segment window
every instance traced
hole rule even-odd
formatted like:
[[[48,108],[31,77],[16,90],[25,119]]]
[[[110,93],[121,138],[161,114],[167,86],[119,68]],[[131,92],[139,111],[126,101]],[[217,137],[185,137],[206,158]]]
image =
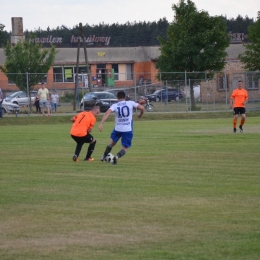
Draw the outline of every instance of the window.
[[[114,69],[114,80],[119,80],[119,71],[118,64],[112,64],[112,69]]]
[[[63,82],[63,67],[53,67],[53,70],[54,82]]]
[[[77,66],[54,66],[53,69],[53,74],[54,82],[75,82],[75,77],[77,68],[75,67]],[[81,74],[86,74],[86,66],[79,66],[79,71],[78,69],[80,82],[82,81],[82,77]]]
[[[32,73],[28,73],[28,76],[29,84],[31,79],[34,83],[36,81],[34,80],[40,81],[36,84],[41,84],[42,82],[47,83],[47,74],[43,75],[43,74]],[[8,85],[12,85],[16,84],[16,83],[12,81],[12,80],[8,78]],[[23,73],[24,79],[27,83],[27,74],[25,73]]]
[[[106,68],[106,64],[97,64],[97,69],[105,69]]]
[[[250,73],[246,73],[246,88],[249,90],[255,90],[259,89],[259,84],[260,74],[255,72],[248,72]]]
[[[73,67],[70,67],[64,66],[64,81],[67,82],[74,82]]]
[[[217,87],[219,91],[225,91],[229,89],[229,87],[227,86],[229,86],[228,82],[229,84],[229,80],[228,75],[224,76],[226,75],[219,75],[217,78]]]
[[[126,64],[126,80],[133,80],[132,65],[133,64]]]

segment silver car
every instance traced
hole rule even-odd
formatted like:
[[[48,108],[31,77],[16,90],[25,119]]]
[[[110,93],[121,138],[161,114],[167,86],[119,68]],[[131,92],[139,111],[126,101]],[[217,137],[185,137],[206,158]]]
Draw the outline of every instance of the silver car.
[[[18,104],[20,106],[28,105],[29,103],[29,99],[26,92],[24,91],[16,91],[8,96],[4,99],[6,102],[10,102],[16,104]],[[36,91],[31,91],[31,102],[33,105],[36,96],[38,92]]]
[[[18,112],[16,113],[20,112],[20,108],[19,105],[9,102],[7,102],[4,100],[3,99],[2,106],[2,111],[3,115],[5,113],[14,113]]]

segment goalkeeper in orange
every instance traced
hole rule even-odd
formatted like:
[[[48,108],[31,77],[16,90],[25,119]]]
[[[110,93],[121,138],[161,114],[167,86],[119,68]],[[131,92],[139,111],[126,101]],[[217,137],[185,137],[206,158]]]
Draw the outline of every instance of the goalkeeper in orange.
[[[90,134],[96,122],[96,116],[100,113],[100,109],[99,106],[94,106],[91,111],[87,112],[88,111],[84,111],[71,118],[71,120],[73,123],[72,127],[70,132],[71,136],[77,144],[73,158],[72,157],[73,161],[78,162],[78,158],[84,143],[89,143],[89,145],[86,156],[84,160],[85,161],[91,161],[95,160],[91,156],[95,148],[96,143],[96,139]]]
[[[233,112],[234,116],[233,121],[233,131],[235,134],[237,130],[236,127],[239,113],[241,115],[241,119],[239,127],[240,132],[243,133],[243,126],[245,122],[246,116],[246,104],[248,100],[248,93],[243,87],[243,82],[240,80],[239,79],[237,89],[234,90],[230,98],[230,106],[231,110],[233,107]]]

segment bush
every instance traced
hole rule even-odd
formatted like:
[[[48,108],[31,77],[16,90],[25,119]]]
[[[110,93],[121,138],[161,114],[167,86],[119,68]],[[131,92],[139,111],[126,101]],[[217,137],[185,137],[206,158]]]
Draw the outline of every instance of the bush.
[[[60,98],[60,102],[63,103],[71,103],[69,102],[73,103],[74,101],[74,93],[65,93],[65,95],[64,96]],[[78,102],[79,101],[82,99],[83,95],[83,93],[81,92],[79,92],[77,98]],[[84,94],[86,94],[85,92]]]
[[[191,111],[201,111],[201,106],[195,106],[195,107],[191,109],[191,107],[188,108],[190,112]]]
[[[64,96],[60,98],[60,102],[65,103],[72,102],[74,99],[74,94],[72,93],[65,93],[65,95]]]

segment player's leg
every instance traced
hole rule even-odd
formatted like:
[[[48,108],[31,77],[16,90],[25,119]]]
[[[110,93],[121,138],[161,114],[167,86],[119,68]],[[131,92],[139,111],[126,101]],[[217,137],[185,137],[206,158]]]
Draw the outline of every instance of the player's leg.
[[[73,156],[73,161],[76,161],[77,163],[79,155],[81,151],[82,147],[84,143],[84,139],[81,137],[79,137],[71,135],[71,136],[77,144],[75,150],[75,152]]]
[[[111,140],[110,142],[107,146],[105,150],[103,155],[102,155],[100,160],[103,162],[106,157],[111,151],[112,149],[116,144],[121,137],[121,133],[114,130],[113,130],[110,136]]]
[[[40,100],[39,103],[41,111],[43,116],[45,116],[44,109],[44,101]]]
[[[122,149],[115,155],[117,156],[114,156],[112,164],[113,163],[114,165],[117,164],[117,160],[126,154],[127,150],[131,147],[133,136],[133,132],[131,131],[129,132],[123,132],[122,135],[122,140],[121,138],[122,145]]]
[[[233,113],[234,117],[233,118],[233,132],[236,133],[236,128],[238,117],[239,109],[238,108],[234,108]]]
[[[243,127],[242,126],[244,125],[246,118],[246,112],[244,107],[241,111],[241,119],[239,127],[241,133],[243,133]]]
[[[95,148],[96,143],[96,139],[94,138],[89,134],[86,136],[91,136],[92,140],[93,141],[89,142],[89,145],[87,153],[85,158],[84,161],[94,161],[94,157],[93,159],[91,156]]]

